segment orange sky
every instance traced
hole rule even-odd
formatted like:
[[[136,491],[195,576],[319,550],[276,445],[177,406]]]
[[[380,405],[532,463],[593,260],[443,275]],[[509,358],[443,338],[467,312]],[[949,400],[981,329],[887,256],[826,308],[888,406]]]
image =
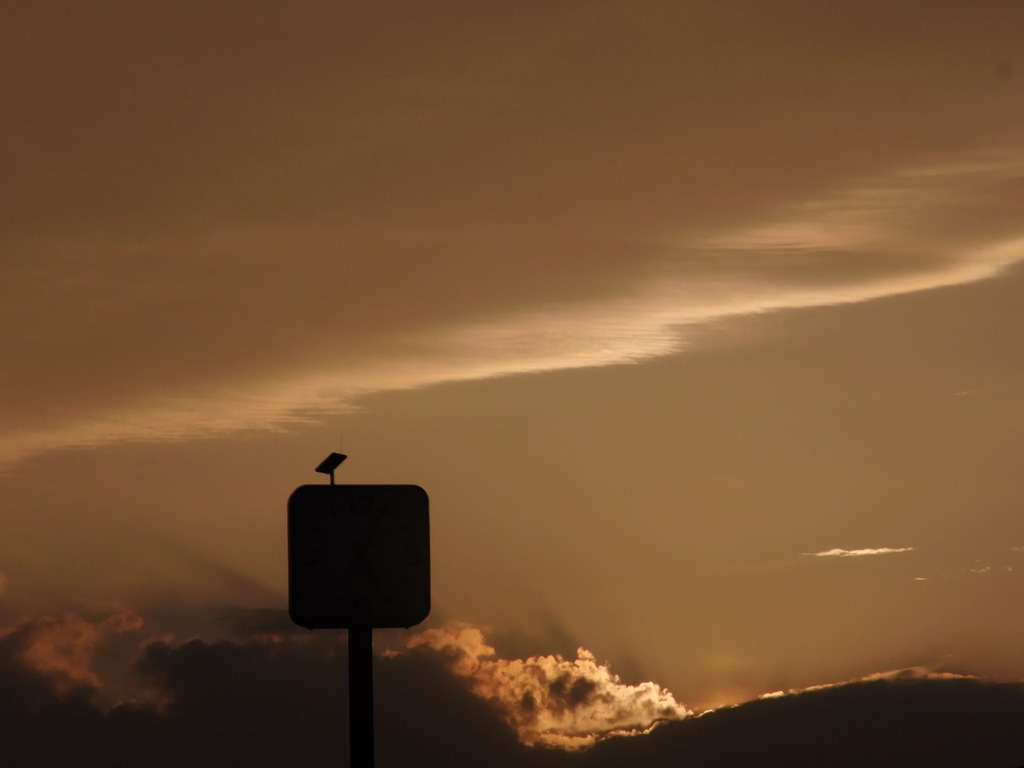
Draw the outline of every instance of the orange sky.
[[[491,628],[524,653],[590,651],[630,679],[656,680],[690,708],[916,665],[1006,680],[1024,680],[1024,550],[1019,472],[1024,451],[1024,224],[1024,6],[1016,2],[639,2],[493,4],[149,3],[13,3],[0,44],[2,309],[0,476],[0,617],[66,609],[139,613],[154,632],[213,633],[218,611],[285,607],[284,502],[329,450],[349,453],[338,481],[420,483],[432,496],[434,627],[450,619]]]

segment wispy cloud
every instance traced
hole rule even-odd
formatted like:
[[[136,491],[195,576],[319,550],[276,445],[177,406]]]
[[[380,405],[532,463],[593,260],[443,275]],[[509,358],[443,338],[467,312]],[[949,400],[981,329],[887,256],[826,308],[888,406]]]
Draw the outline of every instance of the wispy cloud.
[[[307,370],[290,370],[286,375],[211,388],[199,397],[130,403],[57,425],[12,429],[0,441],[0,462],[8,462],[55,449],[134,441],[179,440],[249,430],[276,429],[351,410],[366,394],[517,374],[632,363],[678,352],[686,343],[686,330],[732,317],[799,308],[855,303],[993,278],[1024,258],[1024,236],[1004,226],[995,237],[991,232],[966,232],[948,241],[937,241],[927,224],[953,215],[964,200],[986,202],[1006,180],[1024,177],[1024,158],[1008,157],[997,167],[966,165],[897,173],[784,209],[765,222],[742,224],[705,238],[651,234],[667,254],[657,274],[640,275],[617,295],[598,300],[554,302],[473,321],[435,317],[435,324],[402,339],[400,346],[378,357],[330,361]]]
[[[837,548],[811,553],[801,553],[805,556],[822,557],[857,557],[890,554],[913,551],[914,547],[903,547],[899,548],[879,548],[845,549]]]

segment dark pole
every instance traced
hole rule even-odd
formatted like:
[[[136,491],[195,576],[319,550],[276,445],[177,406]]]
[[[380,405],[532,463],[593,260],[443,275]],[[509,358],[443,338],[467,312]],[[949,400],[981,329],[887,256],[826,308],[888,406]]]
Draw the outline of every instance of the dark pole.
[[[373,685],[372,658],[372,627],[349,627],[348,632],[349,703],[350,768],[373,768],[374,762]]]

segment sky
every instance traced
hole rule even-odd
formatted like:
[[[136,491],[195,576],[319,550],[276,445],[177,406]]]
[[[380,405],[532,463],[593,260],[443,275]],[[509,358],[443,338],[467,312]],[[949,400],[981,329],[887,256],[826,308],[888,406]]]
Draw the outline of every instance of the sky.
[[[689,750],[694,765],[736,764],[704,743],[771,732],[796,749],[818,700],[852,712],[866,701],[940,732],[960,704],[1018,712],[1024,678],[1024,548],[1019,471],[1024,453],[1024,143],[1024,5],[1014,0],[873,2],[604,0],[501,3],[146,2],[38,3],[9,2],[0,47],[0,249],[0,408],[0,675],[9,681],[8,712],[42,696],[83,734],[77,756],[128,740],[156,766],[173,741],[194,765],[231,764],[230,749],[251,749],[241,717],[223,715],[238,743],[218,751],[197,736],[204,712],[242,712],[280,724],[280,710],[255,711],[261,685],[287,701],[304,681],[342,708],[318,679],[344,646],[344,633],[305,632],[287,624],[285,503],[329,451],[348,453],[337,482],[420,484],[431,496],[432,614],[420,628],[376,633],[383,690],[414,689],[424,711],[447,705],[477,725],[479,740],[465,745],[429,711],[408,743],[429,750],[484,749],[513,765],[556,764],[567,749],[600,766],[625,749],[652,761]],[[232,699],[201,682],[219,658],[238,672]],[[24,749],[46,767],[69,759],[26,737]],[[42,717],[9,732],[42,735],[55,723]],[[377,739],[417,718],[401,712]],[[334,760],[329,738],[309,760]],[[1023,749],[991,758],[1022,765]]]

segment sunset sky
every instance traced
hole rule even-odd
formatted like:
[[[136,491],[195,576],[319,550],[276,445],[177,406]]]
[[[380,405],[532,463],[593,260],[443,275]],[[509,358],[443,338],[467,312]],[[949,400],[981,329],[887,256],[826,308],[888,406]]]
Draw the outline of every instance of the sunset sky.
[[[130,667],[156,637],[169,655],[195,637],[210,643],[286,608],[285,503],[294,486],[324,481],[311,470],[330,450],[348,453],[338,482],[421,484],[431,498],[433,612],[419,633],[380,632],[377,645],[404,654],[452,641],[496,649],[490,659],[576,659],[685,713],[901,669],[972,676],[995,683],[1024,682],[1024,2],[1010,1],[630,0],[488,2],[12,2],[0,33],[0,216],[2,345],[0,463],[0,643],[28,667],[95,690],[111,704],[131,688]]]

